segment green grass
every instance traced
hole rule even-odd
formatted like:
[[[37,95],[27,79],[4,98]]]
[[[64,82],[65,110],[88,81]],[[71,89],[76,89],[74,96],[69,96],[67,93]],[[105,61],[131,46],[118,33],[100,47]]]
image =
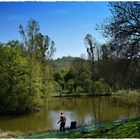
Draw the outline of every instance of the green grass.
[[[131,122],[127,122],[116,125],[109,125],[102,127],[95,129],[97,130],[86,132],[79,132],[69,135],[61,136],[61,138],[140,138],[140,119],[139,121]]]
[[[79,138],[114,138],[140,138],[140,117],[137,118],[127,119],[110,122],[109,122],[94,126],[89,126],[81,128],[74,129],[72,130],[68,130],[65,132],[59,131],[43,132],[39,134],[39,133],[29,135],[25,136],[22,137],[25,138],[31,139],[52,138],[68,138],[72,139]]]

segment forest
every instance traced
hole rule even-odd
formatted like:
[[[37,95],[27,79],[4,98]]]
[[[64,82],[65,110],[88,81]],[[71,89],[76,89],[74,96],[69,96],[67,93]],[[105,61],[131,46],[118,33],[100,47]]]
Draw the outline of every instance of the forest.
[[[58,48],[55,48],[55,40],[51,39],[49,35],[45,35],[40,32],[39,23],[33,19],[29,19],[26,28],[19,24],[19,33],[21,36],[22,41],[14,40],[9,41],[6,43],[0,43],[0,114],[4,115],[7,114],[21,114],[34,111],[38,111],[43,105],[44,99],[47,98],[56,96],[71,95],[106,95],[114,93],[120,90],[129,90],[140,89],[140,18],[140,2],[110,2],[109,6],[112,16],[97,25],[97,31],[101,31],[104,37],[108,38],[108,40],[105,44],[101,44],[95,39],[93,35],[87,33],[83,39],[85,45],[87,57],[82,56],[78,57],[65,56],[65,57],[54,60],[53,57]]]

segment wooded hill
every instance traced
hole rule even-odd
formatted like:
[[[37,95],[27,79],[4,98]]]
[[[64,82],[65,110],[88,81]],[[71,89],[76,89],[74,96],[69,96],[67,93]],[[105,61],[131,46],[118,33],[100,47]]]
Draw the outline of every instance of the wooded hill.
[[[71,65],[73,61],[76,57],[68,56],[63,56],[62,58],[58,58],[54,60],[52,60],[52,66],[55,68],[60,68],[65,67],[70,68]]]

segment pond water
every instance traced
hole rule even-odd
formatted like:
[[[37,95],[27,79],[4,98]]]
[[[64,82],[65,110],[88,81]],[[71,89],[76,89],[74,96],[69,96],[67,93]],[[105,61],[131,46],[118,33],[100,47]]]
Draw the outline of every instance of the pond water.
[[[114,120],[133,117],[140,115],[140,111],[138,109],[134,108],[129,108],[120,106],[116,103],[114,103],[112,97],[83,97],[81,98],[57,98],[47,99],[45,103],[45,107],[39,112],[31,113],[25,115],[17,116],[0,116],[0,130],[7,131],[19,131],[23,133],[32,132],[36,133],[35,132],[43,130],[53,130],[51,129],[58,130],[59,128],[59,124],[57,124],[61,112],[64,112],[65,115],[67,120],[66,123],[66,127],[70,127],[70,123],[71,121],[75,121],[77,122],[77,126],[83,126],[91,124],[97,124]]]

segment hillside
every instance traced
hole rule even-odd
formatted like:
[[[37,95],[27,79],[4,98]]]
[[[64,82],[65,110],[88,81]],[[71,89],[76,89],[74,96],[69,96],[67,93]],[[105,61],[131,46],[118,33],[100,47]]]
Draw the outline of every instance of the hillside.
[[[76,57],[69,56],[65,56],[61,58],[58,58],[54,60],[53,61],[52,63],[54,68],[68,67],[70,67],[70,65],[71,65],[73,61]]]

